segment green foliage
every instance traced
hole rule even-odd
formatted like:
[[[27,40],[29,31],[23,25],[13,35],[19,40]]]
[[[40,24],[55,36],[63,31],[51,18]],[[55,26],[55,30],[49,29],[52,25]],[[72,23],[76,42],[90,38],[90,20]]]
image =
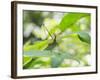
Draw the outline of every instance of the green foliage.
[[[89,35],[90,31],[90,19],[91,17],[89,13],[74,13],[72,12],[68,13],[50,12],[33,12],[27,11],[25,12],[24,13],[24,25],[29,24],[34,24],[36,25],[32,27],[34,28],[30,34],[30,35],[34,35],[30,38],[31,37],[27,37],[27,41],[23,44],[24,46],[24,51],[23,60],[24,58],[23,67],[24,69],[41,68],[48,68],[53,67],[51,68],[64,67],[70,67],[74,65],[71,64],[74,64],[75,61],[76,63],[74,66],[87,66],[90,65],[86,59],[85,58],[89,53],[90,55],[90,50],[91,36]],[[57,19],[53,18],[58,15],[60,17],[59,20],[60,19],[58,23],[57,20]],[[26,18],[25,16],[26,13]],[[37,27],[38,25],[38,29]],[[25,36],[24,38],[26,38]],[[33,20],[34,19],[36,20]],[[87,43],[89,44],[86,44]]]
[[[62,62],[64,59],[63,57],[58,55],[55,55],[51,57],[51,67],[56,68],[54,67],[59,67]]]
[[[63,55],[60,51],[60,53],[52,51],[52,52],[49,50],[41,51],[35,50],[31,50],[33,51],[25,51],[24,54],[25,59],[27,57],[32,59],[28,62],[28,63],[23,66],[28,67],[29,64],[29,67],[34,60],[31,58],[35,57],[33,58],[40,57],[51,57],[51,67],[57,67],[61,64],[63,60],[67,58],[68,59],[75,59],[73,55],[68,53],[63,53]]]
[[[28,50],[30,51],[25,51],[24,54],[24,56],[31,57],[42,57],[40,56],[45,57],[50,57],[52,55],[50,51],[48,50],[43,51],[35,50]]]
[[[41,50],[45,49],[48,45],[48,40],[43,40],[45,41],[39,41],[34,43],[34,45],[28,45],[24,46],[24,51],[35,50]]]
[[[81,41],[85,42],[90,44],[90,39],[91,41],[89,34],[85,32],[78,32],[78,36]]]
[[[61,31],[64,31],[68,28],[72,26],[73,26],[73,24],[77,22],[79,20],[81,20],[79,19],[85,16],[89,16],[89,14],[83,13],[67,13],[69,14],[65,14],[61,21],[59,25],[59,29],[60,27]]]

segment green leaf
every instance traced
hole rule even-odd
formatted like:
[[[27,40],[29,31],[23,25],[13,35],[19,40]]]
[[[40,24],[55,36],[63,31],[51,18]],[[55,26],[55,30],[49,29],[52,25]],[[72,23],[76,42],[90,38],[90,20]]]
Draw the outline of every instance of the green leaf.
[[[49,50],[40,51],[38,50],[31,50],[29,51],[24,51],[24,57],[52,57],[54,55],[59,56],[63,56],[65,58],[73,58],[73,55],[69,53],[59,52],[60,53]]]
[[[69,53],[60,52],[58,53],[54,53],[56,54],[52,53],[55,55],[52,55],[51,60],[51,67],[55,68],[60,66],[64,60],[65,59],[71,59],[76,60],[74,56],[75,55],[73,55]]]
[[[51,67],[54,68],[59,67],[61,63],[62,63],[64,59],[63,56],[55,55],[54,54],[51,58]]]
[[[23,67],[24,69],[29,68],[32,64],[34,60],[34,59],[31,58],[27,63],[23,65]]]
[[[69,53],[65,53],[61,52],[57,53],[59,52],[50,51],[50,50],[39,51],[35,50],[30,50],[32,51],[25,51],[24,53],[24,57],[30,57],[32,60],[31,60],[25,64],[24,63],[24,68],[32,68],[33,66],[34,64],[35,66],[35,61],[34,63],[33,58],[35,59],[37,57],[47,57],[51,58],[51,67],[56,68],[54,67],[59,67],[65,58],[66,59],[75,59],[73,55]]]
[[[78,32],[77,35],[78,33],[78,37],[80,40],[89,44],[91,43],[91,38],[89,34],[85,32]]]
[[[51,51],[47,50],[43,51],[33,50],[29,50],[31,51],[24,51],[24,57],[50,57],[52,55]]]
[[[31,58],[29,57],[23,57],[23,64],[25,64],[30,61]]]
[[[45,41],[38,41],[36,42],[32,45],[28,45],[24,46],[24,51],[35,50],[44,50],[47,46],[48,48],[48,40],[43,40]]]
[[[32,58],[28,63],[23,66],[24,69],[30,69],[34,68],[35,65],[40,65],[38,66],[39,68],[42,64],[46,64],[44,63],[46,62],[40,61],[40,59],[38,59]]]
[[[59,25],[59,29],[60,27],[61,31],[65,31],[66,29],[70,27],[79,20],[83,17],[88,16],[90,15],[87,13],[67,13],[69,14],[65,14],[61,21]]]

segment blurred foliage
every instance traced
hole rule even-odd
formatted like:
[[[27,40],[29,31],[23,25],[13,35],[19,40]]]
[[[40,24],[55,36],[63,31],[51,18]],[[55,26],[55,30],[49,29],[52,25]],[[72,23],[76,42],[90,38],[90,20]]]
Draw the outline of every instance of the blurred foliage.
[[[67,67],[74,67],[87,66],[91,65],[90,60],[91,54],[90,49],[91,45],[90,26],[91,15],[88,13],[78,13],[70,12],[66,13],[60,12],[54,12],[36,11],[32,11],[24,10],[23,13],[23,46],[24,50],[23,59],[23,68],[26,69],[32,69],[44,68],[48,68]]]

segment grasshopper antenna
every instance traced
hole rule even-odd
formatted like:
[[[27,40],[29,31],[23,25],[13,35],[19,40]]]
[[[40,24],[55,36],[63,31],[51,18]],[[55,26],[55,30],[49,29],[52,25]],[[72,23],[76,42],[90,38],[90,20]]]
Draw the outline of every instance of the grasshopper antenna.
[[[52,39],[54,39],[50,32],[48,30],[45,26],[44,23],[43,25],[48,33]]]

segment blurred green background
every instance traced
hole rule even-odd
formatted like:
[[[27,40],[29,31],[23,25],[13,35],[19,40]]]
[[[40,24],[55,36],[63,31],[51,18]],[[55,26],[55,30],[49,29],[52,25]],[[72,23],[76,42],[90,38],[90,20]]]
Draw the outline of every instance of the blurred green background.
[[[90,66],[91,64],[91,53],[90,55],[91,39],[90,31],[91,29],[91,14],[87,13],[83,13],[67,12],[54,12],[38,11],[34,11],[24,10],[23,13],[23,52],[24,50],[23,57],[23,69],[34,69],[45,68],[49,68],[68,67],[79,67]]]

